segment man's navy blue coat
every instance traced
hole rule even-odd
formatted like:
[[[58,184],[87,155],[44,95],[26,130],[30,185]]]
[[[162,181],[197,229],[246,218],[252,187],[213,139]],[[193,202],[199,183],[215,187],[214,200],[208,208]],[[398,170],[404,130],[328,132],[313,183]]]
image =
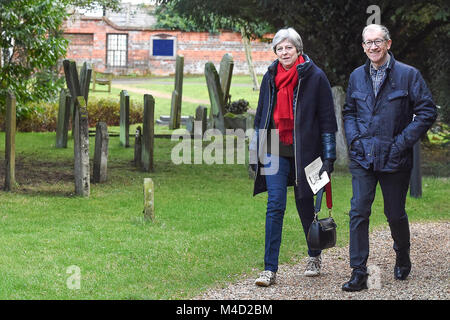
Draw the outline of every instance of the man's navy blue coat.
[[[391,56],[385,79],[376,98],[374,94],[371,77],[369,72],[370,61],[354,70],[350,76],[345,105],[342,113],[344,120],[346,137],[349,148],[349,158],[367,170],[373,163],[373,171],[392,172],[411,169],[412,165],[412,147],[428,130],[437,117],[436,108],[429,90],[419,71],[415,68],[395,60],[393,55],[389,52]]]
[[[294,146],[296,169],[287,185],[298,185],[301,198],[314,196],[306,180],[304,168],[318,157],[323,155],[322,133],[330,133],[335,134],[337,127],[330,84],[324,72],[318,67],[313,62],[308,56],[304,54],[305,63],[297,66],[299,83],[294,90]],[[276,102],[275,77],[278,63],[277,59],[269,67],[262,80],[257,110],[255,117],[254,127],[256,131],[269,128],[269,124]],[[259,162],[254,187],[254,195],[267,191],[265,176],[261,175]],[[258,145],[264,145],[267,134],[258,135],[258,140],[262,139]]]

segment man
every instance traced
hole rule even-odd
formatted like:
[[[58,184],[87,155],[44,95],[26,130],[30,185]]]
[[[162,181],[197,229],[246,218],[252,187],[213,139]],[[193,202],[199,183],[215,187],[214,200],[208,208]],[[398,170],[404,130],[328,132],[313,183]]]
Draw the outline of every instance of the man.
[[[353,193],[350,214],[350,265],[353,270],[350,280],[341,287],[345,291],[359,291],[367,288],[367,270],[366,265],[369,253],[369,218],[377,184],[380,183],[384,202],[384,211],[389,224],[396,254],[396,261],[394,269],[394,277],[399,280],[405,280],[411,269],[411,263],[409,255],[410,247],[410,236],[408,218],[404,209],[412,165],[412,147],[428,130],[436,118],[436,108],[431,95],[419,71],[413,67],[395,60],[393,55],[389,50],[392,44],[387,27],[372,24],[365,27],[362,33],[362,46],[368,58],[365,64],[354,70],[350,76],[346,99],[343,112],[345,130],[349,151]]]

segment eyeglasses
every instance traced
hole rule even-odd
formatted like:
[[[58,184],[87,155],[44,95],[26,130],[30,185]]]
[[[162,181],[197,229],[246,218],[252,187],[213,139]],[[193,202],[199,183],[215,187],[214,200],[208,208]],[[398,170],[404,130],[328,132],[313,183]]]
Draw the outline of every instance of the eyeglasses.
[[[371,48],[374,43],[376,47],[378,47],[385,41],[387,40],[384,39],[377,39],[373,41],[371,40],[363,41],[363,45],[367,48]]]

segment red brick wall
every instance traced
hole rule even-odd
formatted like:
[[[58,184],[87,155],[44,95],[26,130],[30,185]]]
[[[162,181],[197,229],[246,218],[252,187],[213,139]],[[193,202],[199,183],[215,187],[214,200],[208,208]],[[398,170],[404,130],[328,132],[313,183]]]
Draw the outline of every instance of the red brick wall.
[[[156,58],[151,55],[151,40],[152,36],[163,34],[175,37],[175,55],[184,55],[184,72],[192,74],[203,74],[205,62],[212,61],[218,70],[220,61],[225,53],[232,54],[234,61],[234,74],[248,74],[248,70],[243,43],[239,33],[225,31],[220,34],[211,34],[207,32],[188,32],[161,30],[136,30],[116,26],[108,20],[103,18],[84,18],[66,22],[64,30],[66,37],[70,42],[66,58],[75,60],[79,63],[88,62],[95,64],[95,69],[111,71],[117,74],[142,74],[169,75],[175,72],[175,57]],[[107,67],[106,62],[106,37],[108,33],[128,34],[127,67]],[[271,62],[275,59],[275,55],[272,51],[270,44],[252,40],[252,57],[257,74],[263,74]]]

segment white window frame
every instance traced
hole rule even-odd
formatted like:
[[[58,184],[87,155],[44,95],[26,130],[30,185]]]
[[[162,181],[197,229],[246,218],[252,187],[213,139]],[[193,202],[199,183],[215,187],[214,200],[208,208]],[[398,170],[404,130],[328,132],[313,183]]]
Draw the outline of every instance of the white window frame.
[[[106,41],[106,62],[107,67],[127,67],[128,63],[128,34],[108,33]],[[117,42],[125,37],[125,46],[123,43],[119,43],[115,44],[114,42]],[[111,49],[111,46],[115,47]]]

